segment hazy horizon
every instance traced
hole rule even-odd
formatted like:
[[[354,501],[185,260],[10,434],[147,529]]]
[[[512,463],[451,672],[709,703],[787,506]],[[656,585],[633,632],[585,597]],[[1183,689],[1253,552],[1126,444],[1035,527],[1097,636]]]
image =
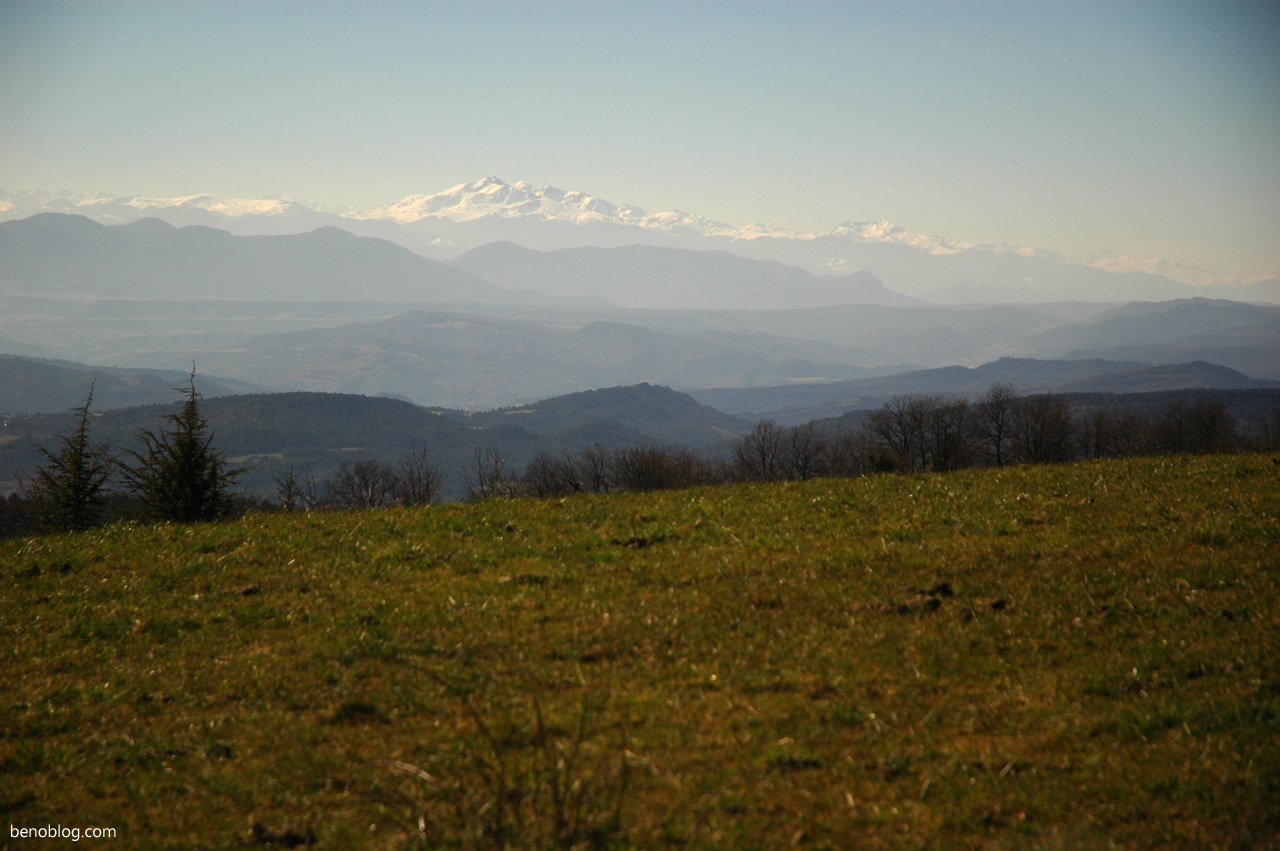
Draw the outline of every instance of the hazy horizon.
[[[172,197],[206,193],[238,199],[282,195],[351,208],[371,207],[490,175],[577,190],[651,211],[679,209],[731,224],[764,223],[822,233],[845,221],[890,220],[913,231],[971,242],[1037,246],[1078,260],[1105,254],[1152,257],[1256,275],[1280,274],[1280,10],[1269,4],[872,3],[534,4],[502,3],[55,3],[0,3],[0,106],[7,118],[0,181],[6,188]]]

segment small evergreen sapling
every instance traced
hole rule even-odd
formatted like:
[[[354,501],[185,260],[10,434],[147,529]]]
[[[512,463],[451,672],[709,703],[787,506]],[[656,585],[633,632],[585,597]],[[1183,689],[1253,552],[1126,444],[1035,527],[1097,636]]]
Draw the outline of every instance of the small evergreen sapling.
[[[212,445],[213,435],[199,409],[199,396],[194,387],[194,366],[185,393],[186,399],[180,412],[164,417],[171,427],[155,432],[142,428],[138,434],[144,451],[128,451],[135,464],[123,467],[123,474],[131,490],[144,503],[149,514],[159,519],[185,523],[217,520],[228,515],[233,507],[231,490],[244,468],[231,466],[221,451]]]
[[[60,447],[56,453],[38,444],[35,448],[44,456],[46,463],[37,468],[34,479],[23,483],[23,489],[32,501],[42,525],[56,531],[83,530],[102,522],[107,504],[106,486],[115,467],[106,444],[92,444],[90,437],[90,408],[96,383],[91,383],[85,402],[71,411],[78,416],[76,428],[71,434],[60,437]]]

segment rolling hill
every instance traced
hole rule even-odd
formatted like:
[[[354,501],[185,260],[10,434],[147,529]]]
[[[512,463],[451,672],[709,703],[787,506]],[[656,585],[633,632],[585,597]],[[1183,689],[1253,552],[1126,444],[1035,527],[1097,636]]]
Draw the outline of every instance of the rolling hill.
[[[495,425],[513,422],[550,439],[582,445],[587,430],[611,424],[623,425],[629,434],[660,443],[701,447],[730,440],[750,428],[751,423],[700,403],[690,396],[665,387],[643,383],[635,386],[599,389],[552,398],[527,405],[471,414],[467,420],[474,424]],[[626,445],[635,442],[632,438],[621,444],[606,430],[599,439],[586,440],[586,444],[598,442],[608,446]],[[572,442],[561,437],[572,434]]]

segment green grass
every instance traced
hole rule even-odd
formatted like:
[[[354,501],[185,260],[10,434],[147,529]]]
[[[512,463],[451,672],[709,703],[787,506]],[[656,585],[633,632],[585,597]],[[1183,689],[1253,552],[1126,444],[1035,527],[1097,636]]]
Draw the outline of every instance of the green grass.
[[[223,525],[126,527],[0,544],[0,810],[12,826],[114,826],[117,847],[225,848],[252,841],[281,847],[310,840],[326,848],[478,847],[905,848],[1271,848],[1280,833],[1280,466],[1269,456],[1113,461],[1049,467],[333,514],[254,516]]]

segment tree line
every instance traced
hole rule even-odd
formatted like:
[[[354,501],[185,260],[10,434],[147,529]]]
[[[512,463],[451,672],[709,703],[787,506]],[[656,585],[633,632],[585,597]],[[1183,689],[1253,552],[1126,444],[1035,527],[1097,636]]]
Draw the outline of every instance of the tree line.
[[[734,444],[734,470],[744,478],[766,481],[828,475],[860,475],[877,472],[941,472],[972,467],[1057,463],[1096,458],[1140,455],[1203,454],[1280,448],[1280,410],[1246,433],[1218,399],[1174,403],[1155,416],[1130,410],[1073,412],[1067,400],[1054,394],[1019,395],[1012,385],[998,382],[975,400],[916,394],[896,396],[869,415],[858,430],[824,432],[813,422],[787,429],[764,419]]]
[[[320,481],[309,475],[299,476],[292,470],[276,476],[276,501],[236,493],[234,485],[247,468],[235,465],[213,442],[214,435],[201,411],[193,366],[179,411],[165,415],[158,429],[140,429],[137,436],[141,448],[113,456],[107,444],[91,440],[93,383],[83,404],[72,409],[76,426],[52,448],[36,446],[43,460],[31,477],[20,480],[18,491],[7,500],[0,500],[0,535],[31,531],[80,531],[120,517],[186,523],[222,520],[248,510],[346,509],[426,504],[440,500],[446,476],[439,462],[422,449],[406,453],[397,470],[386,463],[365,459],[341,464],[334,478]]]
[[[1154,415],[1130,410],[1073,412],[1066,400],[1053,394],[1020,395],[1011,384],[998,383],[974,400],[914,394],[893,397],[854,428],[817,420],[790,427],[762,418],[718,457],[709,457],[683,446],[642,443],[616,449],[594,445],[578,451],[540,451],[521,469],[512,468],[499,446],[477,447],[460,470],[465,500],[670,489],[748,481],[767,482],[899,472],[942,472],[971,467],[1056,463],[1107,457],[1280,449],[1280,409],[1245,429],[1218,399],[1174,403]],[[207,421],[201,414],[192,369],[181,410],[165,416],[161,428],[138,433],[142,448],[117,459],[90,438],[92,386],[84,404],[74,410],[77,426],[52,449],[38,447],[45,461],[0,511],[0,531],[85,529],[121,515],[179,522],[218,520],[244,510],[337,510],[430,504],[444,498],[448,476],[439,458],[420,448],[405,453],[398,465],[366,458],[342,463],[333,477],[323,480],[292,470],[276,474],[274,499],[234,494],[235,481],[244,472],[215,447]],[[122,492],[109,488],[114,480],[125,485]]]
[[[107,446],[90,438],[91,410],[95,384],[91,383],[85,402],[72,410],[76,417],[74,431],[60,438],[55,448],[36,446],[44,461],[30,478],[20,480],[17,511],[30,526],[51,531],[72,531],[90,528],[118,516],[127,515],[186,523],[219,520],[232,514],[238,504],[233,487],[244,469],[234,465],[215,445],[207,421],[201,413],[193,366],[179,411],[165,415],[159,429],[141,429],[137,435],[141,448],[114,457]],[[110,489],[113,480],[124,484],[123,493]]]
[[[1171,454],[1208,454],[1235,451],[1280,449],[1280,410],[1246,433],[1218,400],[1175,402],[1155,417],[1133,411],[1073,413],[1066,400],[1053,394],[1019,395],[1013,385],[997,383],[974,401],[919,394],[898,395],[870,414],[859,427],[842,427],[814,420],[791,428],[765,418],[731,443],[727,458],[707,459],[684,447],[646,444],[611,450],[596,445],[577,453],[539,453],[521,472],[508,472],[497,449],[477,450],[467,482],[468,498],[561,496],[578,492],[599,493],[611,490],[648,490],[750,481],[770,482],[829,477],[849,477],[888,472],[942,472],[972,467],[1059,463],[1095,458]]]

